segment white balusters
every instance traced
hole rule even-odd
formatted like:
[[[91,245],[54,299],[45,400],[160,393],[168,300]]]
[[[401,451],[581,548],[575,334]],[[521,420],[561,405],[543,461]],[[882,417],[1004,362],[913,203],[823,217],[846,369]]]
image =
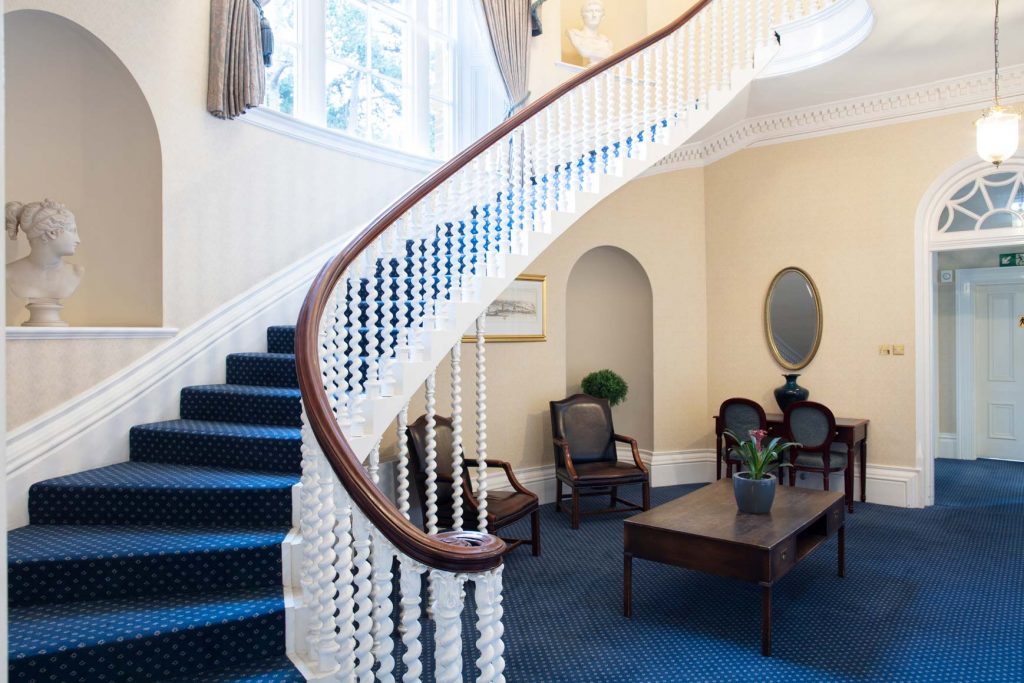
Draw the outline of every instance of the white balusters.
[[[487,529],[487,492],[488,488],[487,471],[487,446],[486,379],[485,325],[486,313],[477,318],[476,329],[476,420],[477,442],[477,486],[476,497],[478,501],[478,530],[484,533]]]
[[[465,576],[437,570],[432,570],[430,574],[433,593],[432,613],[435,624],[435,680],[439,683],[461,683],[463,679],[462,674],[462,656],[461,615],[463,607],[463,586],[466,580]]]
[[[324,671],[331,670],[336,664],[335,657],[340,648],[340,643],[333,636],[335,625],[333,617],[336,606],[332,599],[336,589],[334,583],[337,572],[335,546],[334,477],[325,458],[321,457],[317,463],[318,473],[317,477],[318,485],[315,489],[318,498],[314,504],[318,518],[314,543],[314,554],[315,562],[313,590],[317,600],[313,606],[314,616],[317,621],[319,666]]]
[[[383,683],[391,683],[394,679],[393,673],[395,662],[392,654],[394,649],[393,636],[394,623],[392,619],[393,605],[391,600],[392,584],[392,569],[395,557],[395,551],[378,530],[374,529],[372,533],[372,546],[371,557],[372,561],[373,643],[373,659],[378,662],[376,678]]]
[[[343,486],[337,485],[335,489],[336,513],[335,540],[334,619],[337,632],[337,650],[335,654],[339,680],[354,680],[356,668],[355,589],[353,583],[354,576],[353,571],[354,564],[352,524],[352,508],[348,495]]]
[[[453,346],[451,352],[451,397],[452,419],[452,475],[454,491],[453,496],[453,530],[463,530],[463,500],[461,492],[462,482],[464,472],[463,468],[464,454],[462,428],[461,341]]]
[[[420,618],[422,610],[421,605],[422,576],[425,571],[424,567],[402,554],[399,558],[400,565],[401,621],[402,640],[405,650],[402,660],[406,668],[403,683],[418,683],[422,674],[422,664],[421,660],[422,646],[419,639],[421,633]]]
[[[370,683],[373,679],[372,669],[374,662],[372,653],[373,643],[373,612],[370,552],[371,545],[370,536],[370,525],[364,514],[355,507],[352,512],[352,526],[355,575],[352,580],[355,587],[355,617],[356,627],[354,638],[356,645],[355,653],[357,661],[355,674],[359,683]]]
[[[426,523],[427,533],[432,534],[438,533],[438,500],[437,467],[436,414],[436,372],[432,372],[427,379],[425,387],[426,409],[425,473],[426,477]]]
[[[493,682],[504,681],[504,651],[502,613],[502,578],[503,566],[474,577],[477,618],[477,628],[479,635],[477,646],[480,655],[476,662],[480,672],[479,682]]]
[[[398,509],[406,519],[410,519],[409,510],[409,451],[406,430],[408,426],[408,403],[400,411],[397,417],[397,433],[398,453],[396,477],[397,503]]]

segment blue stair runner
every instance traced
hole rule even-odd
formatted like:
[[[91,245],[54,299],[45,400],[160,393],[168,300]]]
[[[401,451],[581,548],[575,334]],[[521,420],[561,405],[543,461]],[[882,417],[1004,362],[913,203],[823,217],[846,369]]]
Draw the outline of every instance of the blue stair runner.
[[[9,680],[14,681],[131,681],[154,680],[256,682],[303,681],[285,653],[285,612],[282,585],[282,544],[292,522],[291,489],[300,474],[300,398],[296,383],[293,327],[271,327],[267,332],[268,352],[233,354],[228,358],[228,384],[184,388],[180,398],[181,419],[136,426],[130,430],[129,461],[36,483],[29,491],[30,525],[9,532]]]

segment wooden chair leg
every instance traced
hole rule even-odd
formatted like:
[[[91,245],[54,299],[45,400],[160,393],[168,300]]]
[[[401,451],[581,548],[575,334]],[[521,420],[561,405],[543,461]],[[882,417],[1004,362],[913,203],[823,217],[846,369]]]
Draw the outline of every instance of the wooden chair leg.
[[[531,513],[531,527],[532,555],[535,557],[540,556],[541,550],[541,535],[539,510],[536,510]]]
[[[561,513],[562,511],[562,507],[561,503],[562,499],[562,482],[560,479],[556,479],[556,506],[555,508],[556,512]]]
[[[830,472],[827,470],[823,472],[823,486],[825,491],[830,491]]]
[[[578,487],[574,486],[572,488],[572,509],[571,528],[576,531],[579,528],[580,520],[580,499]]]
[[[618,488],[613,486],[611,487],[610,502],[610,508],[616,508],[616,503]]]
[[[643,508],[645,511],[650,509],[650,485],[649,480],[644,482],[642,486]]]
[[[796,467],[789,467],[789,483],[790,487],[795,487],[796,479]]]

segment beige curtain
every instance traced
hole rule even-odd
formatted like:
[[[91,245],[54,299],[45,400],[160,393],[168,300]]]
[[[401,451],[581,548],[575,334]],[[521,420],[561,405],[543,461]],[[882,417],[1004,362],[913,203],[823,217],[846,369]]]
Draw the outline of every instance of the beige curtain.
[[[524,104],[528,98],[529,42],[531,27],[529,0],[481,0],[488,30],[497,64],[504,83],[510,106],[506,116],[510,116]]]
[[[216,117],[232,119],[244,113],[247,109],[260,105],[264,100],[265,83],[259,10],[253,0],[211,0],[210,47],[208,93],[208,111]]]

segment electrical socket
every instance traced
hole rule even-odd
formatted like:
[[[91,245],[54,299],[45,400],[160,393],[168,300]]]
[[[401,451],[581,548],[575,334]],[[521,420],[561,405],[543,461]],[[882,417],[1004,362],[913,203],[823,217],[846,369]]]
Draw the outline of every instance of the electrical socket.
[[[905,346],[902,344],[894,344],[893,347],[893,355],[900,356],[905,355]]]

